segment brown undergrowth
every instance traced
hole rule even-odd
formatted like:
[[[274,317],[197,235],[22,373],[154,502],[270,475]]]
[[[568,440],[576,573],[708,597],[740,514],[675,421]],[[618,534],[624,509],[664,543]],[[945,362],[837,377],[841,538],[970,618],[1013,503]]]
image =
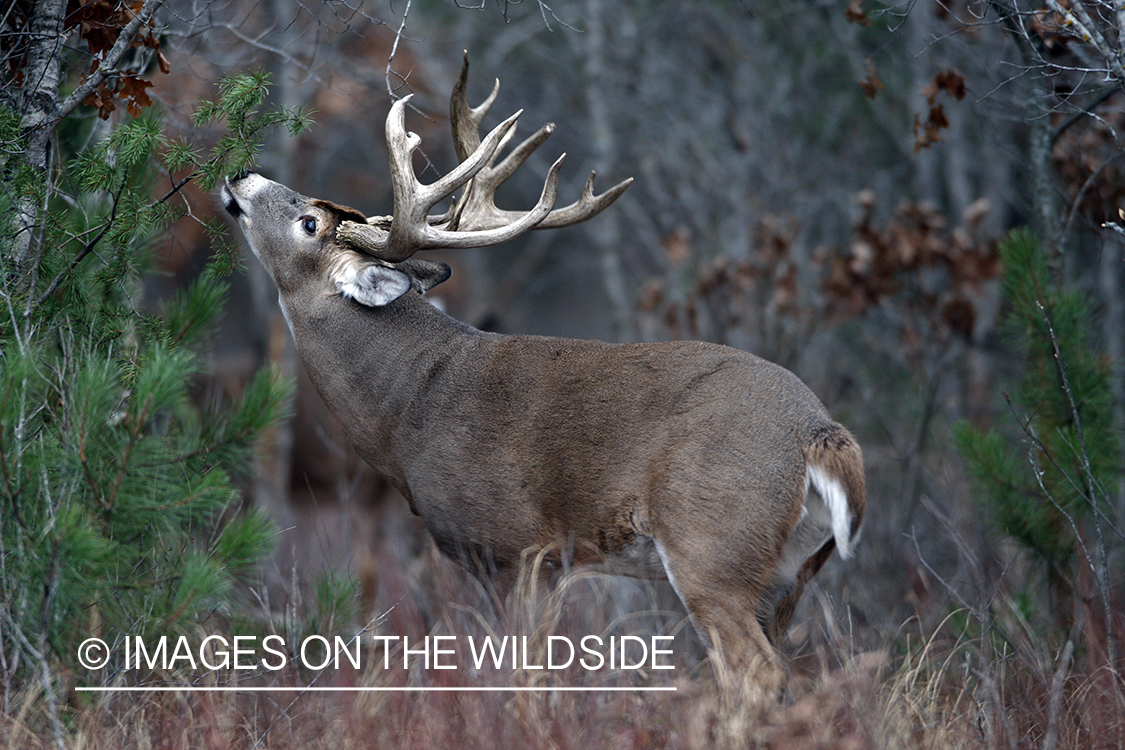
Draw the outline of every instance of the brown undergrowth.
[[[485,592],[436,557],[416,582],[430,593],[424,601],[407,587],[368,627],[342,631],[348,644],[361,643],[362,666],[316,671],[288,667],[277,671],[119,674],[115,685],[408,688],[412,691],[78,693],[75,684],[97,684],[96,675],[70,677],[67,747],[94,750],[117,748],[207,749],[264,748],[521,748],[563,750],[606,748],[772,748],[778,750],[906,748],[941,750],[956,748],[1125,748],[1125,698],[1102,650],[1065,646],[1055,650],[1032,639],[976,634],[961,611],[927,628],[913,624],[916,634],[872,639],[876,647],[840,640],[838,623],[823,621],[831,608],[823,605],[795,634],[801,642],[786,644],[792,674],[786,697],[779,702],[759,693],[750,679],[741,691],[721,691],[710,663],[671,594],[662,588],[579,572],[561,576],[552,588],[533,584],[529,575],[512,597],[502,620],[490,612]],[[55,744],[40,715],[37,692],[30,687],[12,696],[0,720],[0,746],[47,749]],[[590,652],[585,666],[575,661],[561,669],[567,645],[588,637],[625,639],[626,668],[598,663]],[[528,649],[513,662],[508,651],[498,667],[490,656],[480,665],[470,644],[507,636]],[[654,636],[671,638],[656,643],[667,651],[654,660],[641,653]],[[464,692],[466,688],[549,688],[542,691]],[[404,659],[404,640],[415,653]],[[429,654],[419,653],[429,636]],[[591,689],[562,692],[559,687]]]

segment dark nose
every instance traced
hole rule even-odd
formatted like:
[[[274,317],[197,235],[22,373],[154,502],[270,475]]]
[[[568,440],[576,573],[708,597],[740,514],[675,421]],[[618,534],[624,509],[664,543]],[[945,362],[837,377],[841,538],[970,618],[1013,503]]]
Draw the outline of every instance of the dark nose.
[[[236,182],[240,181],[245,178],[254,173],[254,171],[243,168],[229,178],[230,183]]]

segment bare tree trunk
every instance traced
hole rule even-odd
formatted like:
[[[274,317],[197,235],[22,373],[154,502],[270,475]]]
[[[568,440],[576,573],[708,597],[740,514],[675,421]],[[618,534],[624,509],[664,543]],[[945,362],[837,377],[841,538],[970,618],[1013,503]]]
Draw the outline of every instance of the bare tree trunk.
[[[1106,345],[1106,350],[1112,369],[1111,381],[1114,389],[1115,417],[1116,428],[1119,434],[1125,429],[1125,291],[1122,284],[1122,272],[1123,262],[1122,241],[1120,236],[1106,232],[1103,239],[1099,275],[1099,284],[1102,302],[1105,306],[1103,329]],[[1116,518],[1125,518],[1125,490],[1119,486],[1116,498],[1112,498]],[[1125,465],[1125,454],[1121,461]]]
[[[1033,192],[1033,207],[1032,224],[1049,256],[1055,259],[1061,258],[1061,222],[1059,212],[1054,167],[1051,162],[1052,138],[1050,119],[1050,98],[1052,94],[1049,80],[1043,73],[1041,50],[1036,49],[1036,43],[1024,28],[1021,17],[1001,3],[995,1],[990,4],[1000,16],[1002,24],[1009,32],[1019,51],[1027,82],[1024,119],[1029,128],[1028,160]]]
[[[592,131],[591,150],[595,165],[605,172],[610,172],[616,156],[616,144],[605,99],[607,95],[606,27],[605,0],[586,0],[586,33],[583,37],[585,56],[585,96]],[[625,283],[617,248],[620,236],[618,212],[609,212],[588,229],[599,252],[604,288],[611,307],[611,319],[615,338],[621,339],[625,334],[630,312],[630,303],[625,292]]]
[[[1025,118],[1030,128],[1029,157],[1032,178],[1034,209],[1033,224],[1049,257],[1059,260],[1062,256],[1062,240],[1054,168],[1051,162],[1051,135],[1049,98],[1051,93],[1046,80],[1036,73],[1032,73],[1027,94],[1027,107]]]
[[[19,109],[21,114],[21,130],[26,140],[26,162],[45,179],[48,171],[50,138],[53,132],[52,117],[57,107],[62,71],[61,53],[64,42],[64,16],[67,0],[42,0],[36,4],[30,27],[30,42]],[[13,270],[19,274],[30,255],[32,240],[40,213],[39,199],[34,195],[19,196],[14,231],[12,255],[17,267]]]
[[[49,126],[49,121],[56,107],[61,79],[61,51],[64,41],[64,16],[66,0],[41,0],[36,6],[30,29],[31,45],[27,56],[28,62],[25,70],[21,106],[21,128],[29,140],[27,152],[28,163],[38,171],[45,171],[49,162],[47,148],[52,130]]]

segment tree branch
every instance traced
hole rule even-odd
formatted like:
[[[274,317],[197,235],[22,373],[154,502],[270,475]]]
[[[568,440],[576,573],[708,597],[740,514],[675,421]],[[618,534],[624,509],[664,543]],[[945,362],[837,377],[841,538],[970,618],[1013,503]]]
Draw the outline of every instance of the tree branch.
[[[1052,148],[1066,131],[1072,126],[1085,117],[1089,115],[1099,106],[1114,94],[1119,92],[1121,89],[1117,87],[1111,87],[1104,90],[1067,119],[1055,129],[1051,136],[1050,144]]]
[[[165,0],[146,0],[141,9],[121,31],[113,47],[106,53],[97,70],[93,71],[66,99],[56,105],[49,122],[53,125],[67,116],[108,77],[117,72],[116,67],[130,48],[143,27],[149,24],[156,11],[164,4]]]

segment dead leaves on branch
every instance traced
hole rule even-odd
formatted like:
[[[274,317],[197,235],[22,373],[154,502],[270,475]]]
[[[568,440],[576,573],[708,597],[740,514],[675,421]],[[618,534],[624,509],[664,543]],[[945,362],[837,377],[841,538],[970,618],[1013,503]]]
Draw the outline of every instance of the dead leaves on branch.
[[[928,113],[924,122],[921,117],[921,113],[915,114],[913,131],[915,138],[914,153],[942,140],[940,132],[951,125],[945,114],[943,104],[938,101],[939,95],[943,92],[957,101],[963,100],[967,90],[964,76],[952,69],[947,69],[936,74],[933,80],[922,92],[928,103]]]
[[[867,57],[866,61],[867,75],[860,83],[862,89],[868,98],[873,99],[886,86],[878,76],[875,67],[873,59]]]
[[[939,93],[943,91],[958,101],[962,100],[967,92],[965,77],[953,69],[947,69],[936,74],[933,80],[922,92],[931,104],[935,102]]]
[[[795,222],[766,214],[754,225],[750,249],[739,261],[722,255],[702,263],[689,231],[678,228],[663,239],[668,273],[649,282],[639,296],[636,312],[640,333],[649,337],[700,338],[761,344],[771,320],[786,320],[800,328],[828,321],[842,322],[872,315],[887,316],[908,356],[918,354],[925,342],[974,339],[986,317],[980,306],[988,304],[987,286],[999,278],[1000,268],[997,241],[982,236],[980,224],[989,211],[988,201],[980,200],[968,207],[955,226],[934,208],[922,203],[903,202],[885,223],[875,224],[878,202],[873,191],[862,191],[857,197],[860,213],[847,246],[817,249],[811,267],[798,244],[800,228]]]
[[[825,272],[821,290],[827,295],[829,314],[838,318],[853,318],[888,304],[902,309],[913,327],[925,326],[931,334],[954,334],[966,339],[972,338],[978,322],[977,308],[983,286],[999,277],[1000,267],[997,242],[979,238],[977,228],[989,209],[988,201],[980,200],[967,207],[960,226],[950,231],[944,216],[925,204],[902,203],[886,226],[878,227],[872,222],[877,200],[871,191],[864,191],[857,197],[862,213],[855,227],[852,245],[846,252],[824,253],[820,259]]]
[[[636,309],[638,322],[643,334],[661,337],[726,340],[726,334],[736,329],[758,333],[763,323],[763,315],[781,313],[798,319],[803,314],[797,307],[797,260],[790,251],[798,229],[797,225],[767,214],[753,228],[753,250],[747,259],[737,261],[721,255],[708,262],[700,262],[698,245],[686,227],[678,227],[662,239],[669,274],[650,280],[641,292]]]
[[[845,17],[850,23],[854,23],[861,26],[870,26],[870,19],[863,6],[862,0],[850,0],[848,7],[845,12]]]
[[[86,41],[90,53],[96,57],[108,52],[118,40],[121,31],[141,10],[144,4],[139,0],[123,3],[118,0],[93,0],[89,2],[81,2],[69,0],[65,22],[67,29],[77,29],[81,38]],[[160,45],[150,29],[146,29],[137,37],[132,46],[146,46],[155,49]]]
[[[98,88],[83,100],[83,104],[93,107],[98,110],[98,116],[102,119],[107,119],[116,108],[115,98],[125,102],[127,112],[135,118],[140,115],[144,107],[150,106],[152,102],[146,91],[154,83],[139,77],[136,71],[128,70],[112,80],[112,83],[104,81],[99,84]]]
[[[104,57],[117,43],[123,30],[143,8],[143,0],[133,0],[123,3],[118,0],[93,0],[89,2],[69,0],[65,24],[68,30],[75,29],[86,44],[93,59],[90,71],[82,76],[82,81],[98,70]],[[126,111],[134,117],[138,117],[144,109],[153,103],[146,90],[154,85],[151,80],[141,77],[140,70],[127,69],[119,73],[112,74],[99,84],[96,90],[87,96],[83,103],[96,109],[101,119],[107,119],[116,108],[118,101],[125,103]],[[170,64],[159,48],[160,42],[150,25],[140,31],[130,44],[130,48],[144,48],[154,51],[159,70],[166,75],[170,70]]]
[[[773,344],[784,344],[786,332],[808,331],[826,322],[841,322],[876,316],[897,333],[902,350],[912,362],[933,343],[974,340],[990,319],[989,286],[998,279],[1000,271],[997,241],[984,235],[980,225],[990,209],[987,200],[975,201],[959,219],[950,220],[926,203],[903,202],[887,220],[877,221],[879,203],[873,191],[863,191],[856,197],[861,211],[846,245],[821,248],[810,254],[800,246],[800,226],[793,220],[766,214],[754,225],[748,248],[739,259],[721,255],[707,262],[700,258],[700,249],[687,229],[676,229],[663,239],[665,273],[649,282],[639,296],[635,319],[639,334],[648,338],[706,338],[764,351]]]
[[[123,31],[145,6],[143,0],[68,0],[64,22],[65,35],[77,33],[80,47],[83,42],[93,63],[80,77],[80,83],[99,70],[106,57],[118,42]],[[152,102],[146,90],[154,85],[135,67],[119,71],[111,71],[84,100],[83,104],[95,108],[100,119],[107,119],[116,109],[119,102],[124,102],[127,112],[135,118]],[[152,25],[145,25],[130,42],[130,48],[145,49],[154,54],[159,71],[166,74],[170,72],[169,61],[160,50],[160,42]],[[29,30],[36,7],[34,3],[12,3],[2,22],[18,36]],[[27,60],[27,48],[18,46],[4,52],[12,82],[22,86]]]

